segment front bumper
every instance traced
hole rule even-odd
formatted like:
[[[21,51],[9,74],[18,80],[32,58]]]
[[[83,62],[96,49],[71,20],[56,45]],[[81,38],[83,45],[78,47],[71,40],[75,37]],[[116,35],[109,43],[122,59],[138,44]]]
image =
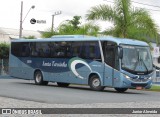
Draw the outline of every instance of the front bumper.
[[[152,80],[150,79],[144,81],[143,79],[141,80],[139,80],[135,81],[134,79],[134,81],[128,78],[124,77],[124,74],[123,77],[122,77],[119,79],[114,80],[114,87],[119,88],[134,88],[141,87],[147,89],[151,88],[152,84]]]

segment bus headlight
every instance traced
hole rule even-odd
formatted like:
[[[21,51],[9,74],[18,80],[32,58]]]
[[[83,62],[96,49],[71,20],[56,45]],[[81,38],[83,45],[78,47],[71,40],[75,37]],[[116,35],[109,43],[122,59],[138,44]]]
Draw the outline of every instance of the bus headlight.
[[[153,77],[149,77],[148,80],[151,80],[152,78]]]
[[[129,76],[125,75],[124,75],[126,79],[131,79]]]

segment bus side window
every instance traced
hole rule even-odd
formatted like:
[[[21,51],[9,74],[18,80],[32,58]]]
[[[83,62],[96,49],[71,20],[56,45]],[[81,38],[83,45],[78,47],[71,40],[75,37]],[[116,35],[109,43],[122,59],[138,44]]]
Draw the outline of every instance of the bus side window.
[[[53,44],[55,45],[50,48],[51,52],[51,57],[58,58],[70,58],[71,56],[71,43],[69,42],[57,42]]]
[[[93,59],[97,57],[96,56],[95,53],[96,55],[95,50],[95,46],[91,46],[89,47],[90,53],[89,54],[89,58]]]
[[[38,57],[38,53],[36,47],[36,43],[30,43],[31,53],[30,53],[32,57]]]
[[[50,57],[53,58],[55,57],[55,43],[51,43],[49,44],[50,52]]]
[[[44,57],[45,56],[43,48],[39,48],[38,51],[38,56],[40,57]]]
[[[86,58],[95,60],[100,61],[101,59],[100,50],[98,42],[88,42],[88,44],[86,50],[86,55],[87,57]]]
[[[72,53],[71,42],[68,42],[66,48],[65,46],[66,50],[66,58],[72,58]]]
[[[21,43],[12,43],[11,48],[11,53],[16,56],[19,57],[28,57],[30,52],[29,45],[29,43],[23,42]]]
[[[71,52],[72,56],[73,57],[80,57],[81,52],[82,48],[82,42],[73,42],[72,45],[72,54]]]
[[[86,59],[88,58],[87,55],[88,57],[87,52],[87,43],[83,43],[82,48],[81,46],[80,53],[81,53],[80,56],[81,58]]]
[[[95,57],[95,50],[94,43],[92,42],[86,42],[88,43],[83,43],[82,49],[81,52],[81,57],[85,59],[94,59]]]
[[[79,47],[74,47],[73,50],[73,57],[78,57],[79,55]]]
[[[116,43],[108,41],[104,42],[102,42],[103,47],[103,51],[105,63],[112,67],[116,69],[119,69],[119,64],[118,60],[117,56],[118,58],[117,53],[117,47]]]
[[[89,42],[73,42],[72,45],[72,56],[75,57],[79,57],[85,59],[91,59],[100,61],[101,59],[100,51],[98,42],[93,42],[87,41]]]
[[[30,54],[29,43],[22,43],[21,46],[22,46],[21,51],[21,56],[24,57],[28,57]]]
[[[114,48],[110,47],[112,48],[109,47],[106,47],[106,54],[105,59],[106,57],[105,62],[112,67],[114,67],[114,64],[115,60],[114,62],[115,58],[113,57],[115,57],[114,53],[115,55]]]

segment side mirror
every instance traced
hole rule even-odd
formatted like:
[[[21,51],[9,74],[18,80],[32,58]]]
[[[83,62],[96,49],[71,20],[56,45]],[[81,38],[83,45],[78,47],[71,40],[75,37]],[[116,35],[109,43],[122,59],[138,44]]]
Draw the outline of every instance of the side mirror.
[[[118,51],[118,55],[121,60],[123,57],[123,48],[120,46],[119,45]]]

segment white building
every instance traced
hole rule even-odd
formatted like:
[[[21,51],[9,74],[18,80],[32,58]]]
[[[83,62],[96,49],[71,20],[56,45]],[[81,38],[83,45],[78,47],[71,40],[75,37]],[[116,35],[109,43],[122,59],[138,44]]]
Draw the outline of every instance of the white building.
[[[11,39],[14,39],[19,38],[19,29],[15,29],[7,28],[0,27],[0,43],[3,42],[9,43]],[[26,37],[33,36],[36,38],[41,38],[41,35],[39,31],[24,30],[22,32],[22,37]]]

